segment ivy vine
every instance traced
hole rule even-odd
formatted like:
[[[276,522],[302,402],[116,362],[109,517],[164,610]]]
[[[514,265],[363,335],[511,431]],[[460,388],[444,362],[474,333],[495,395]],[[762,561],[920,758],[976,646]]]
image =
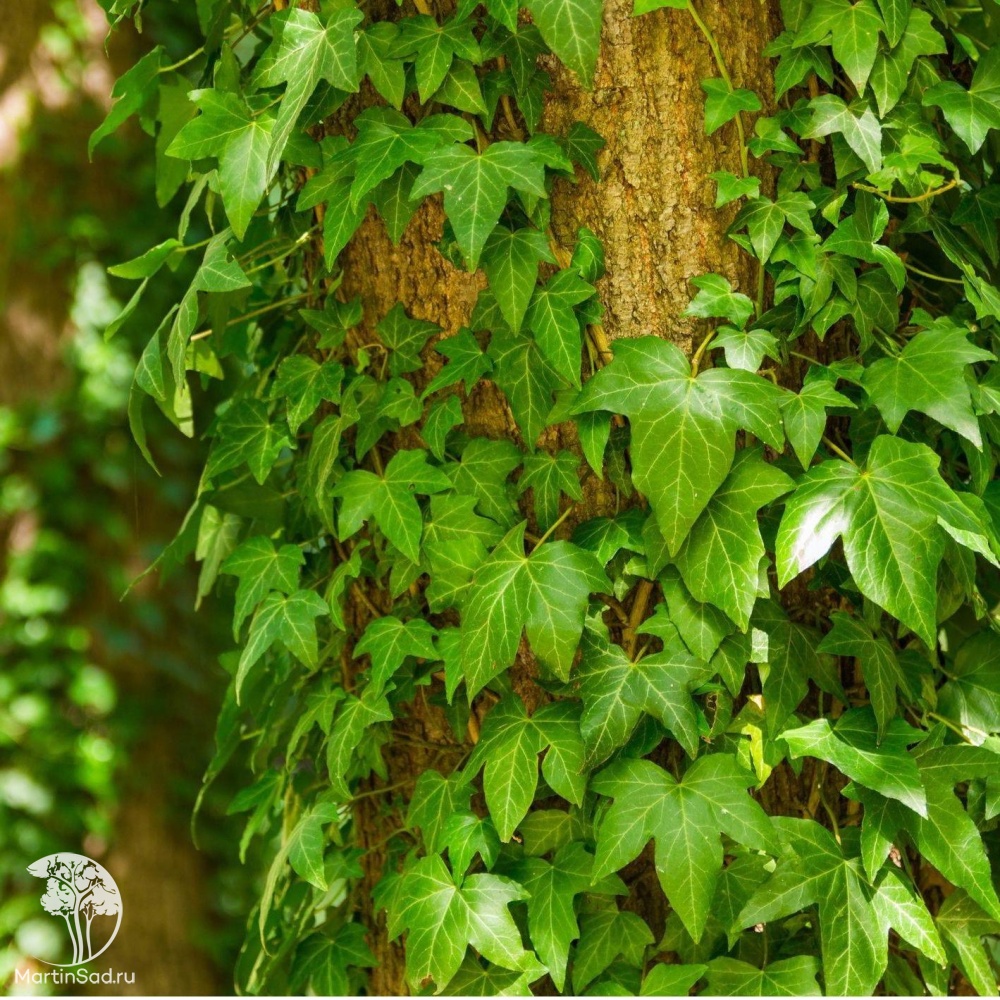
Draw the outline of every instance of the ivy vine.
[[[603,247],[588,228],[564,248],[550,230],[552,184],[585,172],[600,181],[602,139],[583,121],[554,136],[542,129],[550,52],[589,87],[598,58],[601,0],[462,1],[448,15],[423,0],[391,10],[368,4],[198,0],[204,47],[173,61],[156,47],[123,76],[94,146],[134,114],[155,139],[159,201],[182,206],[176,236],[110,272],[140,283],[109,337],[168,268],[188,284],[141,356],[128,409],[138,446],[153,460],[144,420],[153,404],[182,432],[211,442],[198,495],[162,564],[196,555],[202,591],[235,589],[233,676],[207,781],[247,747],[254,780],[232,804],[273,855],[236,978],[244,992],[362,992],[389,939],[402,938],[409,987],[462,994],[790,994],[946,993],[961,980],[992,995],[1000,906],[990,861],[1000,845],[1000,645],[993,612],[1000,594],[996,453],[1000,440],[997,133],[1000,123],[1000,6],[993,0],[781,0],[784,28],[764,53],[775,60],[773,100],[734,81],[699,0],[636,0],[638,16],[673,7],[713,54],[718,75],[704,81],[706,134],[725,129],[738,144],[741,173],[715,172],[716,206],[736,209],[729,235],[758,265],[750,295],[719,273],[696,277],[686,313],[703,333],[693,357],[658,336],[617,338],[602,326]],[[342,251],[373,214],[396,243],[426,200],[443,205],[442,256],[486,278],[465,326],[448,336],[405,301],[374,318],[343,292]],[[655,935],[626,877],[649,847],[668,910]],[[500,391],[517,433],[486,437],[470,419],[483,383]],[[776,777],[803,790],[796,816],[773,808]],[[584,487],[609,482],[613,506],[584,517]],[[141,0],[112,0],[112,17],[139,16]],[[410,755],[428,765],[409,775],[389,762]],[[441,727],[413,724],[432,710]]]

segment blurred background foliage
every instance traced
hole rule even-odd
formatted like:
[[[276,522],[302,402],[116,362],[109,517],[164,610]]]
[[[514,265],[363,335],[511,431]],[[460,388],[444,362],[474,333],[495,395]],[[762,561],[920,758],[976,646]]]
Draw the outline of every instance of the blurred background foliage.
[[[157,212],[150,139],[125,129],[87,163],[86,138],[105,115],[111,84],[142,50],[160,42],[170,50],[192,47],[194,4],[161,5],[159,19],[146,18],[141,36],[122,29],[106,41],[107,20],[96,0],[34,0],[6,6],[0,27],[0,991],[15,992],[14,971],[60,955],[60,927],[38,905],[39,885],[25,867],[45,854],[68,850],[93,856],[112,872],[123,892],[124,921],[110,964],[136,973],[135,986],[114,988],[131,993],[227,993],[252,891],[255,865],[239,866],[233,846],[239,835],[224,811],[225,783],[207,794],[199,824],[200,853],[192,844],[188,826],[204,763],[211,756],[213,719],[226,676],[217,661],[226,644],[226,612],[194,616],[191,601],[198,585],[182,571],[165,580],[147,578],[121,596],[176,531],[199,468],[199,450],[165,433],[158,478],[140,457],[127,429],[126,402],[136,349],[166,305],[150,295],[129,327],[134,335],[105,343],[101,332],[129,294],[106,275],[106,266],[145,250],[167,218]]]

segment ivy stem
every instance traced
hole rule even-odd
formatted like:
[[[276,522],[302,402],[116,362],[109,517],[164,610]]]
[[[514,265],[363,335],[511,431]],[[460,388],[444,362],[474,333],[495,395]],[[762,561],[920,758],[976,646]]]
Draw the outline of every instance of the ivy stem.
[[[567,518],[573,510],[573,505],[570,505],[539,539],[535,546],[536,549],[549,539],[556,530]]]
[[[928,200],[952,190],[960,184],[960,179],[957,177],[937,188],[929,190],[918,196],[895,196],[881,192],[878,188],[860,183],[852,184],[855,189],[876,195],[887,202],[901,204],[916,204]]]
[[[849,455],[826,435],[823,435],[822,440],[829,450],[845,461],[853,465],[856,464],[851,456]]]
[[[638,629],[644,619],[646,611],[654,586],[653,582],[647,579],[641,579],[637,585],[636,592],[630,611],[628,623],[623,634],[625,648],[630,658],[634,658],[638,635]]]
[[[227,321],[227,327],[246,321],[309,297],[310,292],[304,292],[278,301]],[[201,331],[193,335],[189,340],[194,341],[204,339],[211,335],[213,331],[210,329]]]
[[[921,269],[911,264],[904,262],[906,269],[917,275],[933,280],[946,283],[959,284],[964,284],[963,279],[954,278],[938,275]]]
[[[716,334],[716,330],[713,329],[704,337],[692,358],[691,365],[691,369],[692,377],[697,377],[702,359],[710,343]]]
[[[159,75],[178,70],[194,60],[199,56],[205,52],[204,46],[200,46],[185,57],[174,63],[165,67],[161,67],[158,71]]]

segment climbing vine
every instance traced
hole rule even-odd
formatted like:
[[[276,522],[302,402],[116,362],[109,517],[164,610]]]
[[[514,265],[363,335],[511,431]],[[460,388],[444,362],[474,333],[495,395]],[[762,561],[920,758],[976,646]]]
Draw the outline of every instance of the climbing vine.
[[[705,80],[705,131],[735,142],[739,169],[709,176],[733,239],[757,264],[753,288],[734,288],[734,275],[699,275],[682,310],[698,334],[691,356],[653,330],[602,328],[603,246],[587,227],[565,246],[550,229],[553,186],[602,174],[602,138],[583,121],[552,135],[541,124],[556,59],[589,88],[598,58],[601,0],[392,5],[198,0],[204,46],[184,55],[153,49],[116,84],[114,105],[93,146],[135,114],[155,140],[159,201],[181,208],[177,236],[110,271],[139,285],[107,335],[113,336],[166,267],[191,279],[143,351],[128,405],[136,442],[151,462],[157,448],[144,423],[154,408],[209,448],[197,499],[163,560],[199,559],[200,589],[235,592],[231,678],[208,783],[242,744],[252,748],[253,780],[231,804],[273,854],[236,977],[242,992],[359,993],[401,939],[409,988],[455,993],[750,994],[993,993],[1000,905],[991,868],[1000,804],[1000,644],[992,611],[1000,597],[996,447],[1000,442],[997,133],[1000,123],[1000,4],[913,0],[782,0],[783,29],[765,51],[774,61],[774,93],[757,94],[732,76],[702,0],[637,0],[637,16],[665,17],[712,53],[718,75]],[[439,255],[484,277],[464,327],[443,331],[406,300],[379,315],[345,291],[344,248],[374,218],[398,243],[416,211],[443,211]],[[669,907],[647,920],[635,875],[652,867]],[[511,419],[507,435],[477,419],[494,393]],[[140,0],[113,0],[112,18],[142,17]]]

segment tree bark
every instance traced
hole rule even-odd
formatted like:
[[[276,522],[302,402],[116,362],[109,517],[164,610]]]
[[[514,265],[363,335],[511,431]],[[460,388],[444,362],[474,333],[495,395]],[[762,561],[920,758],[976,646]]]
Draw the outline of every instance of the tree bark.
[[[714,209],[715,185],[707,175],[720,168],[740,173],[735,127],[729,124],[710,139],[704,135],[704,96],[699,81],[719,75],[709,46],[687,11],[664,10],[636,19],[631,15],[631,0],[608,0],[605,6],[602,48],[593,90],[587,91],[554,59],[545,60],[554,85],[545,110],[543,129],[562,134],[573,121],[582,121],[601,133],[607,144],[600,156],[601,181],[559,182],[554,198],[553,229],[558,245],[569,253],[580,225],[590,227],[605,244],[607,275],[597,284],[605,310],[605,330],[610,339],[655,334],[689,348],[697,328],[682,314],[691,297],[689,278],[712,270],[724,274],[739,290],[754,294],[754,263],[724,236],[732,212]],[[449,336],[467,322],[484,278],[461,271],[444,259],[433,245],[440,236],[443,217],[439,202],[423,205],[396,248],[392,245],[381,222],[372,214],[342,256],[344,296],[361,296],[365,320],[358,337],[369,338],[376,324],[398,300],[411,315],[439,324]],[[699,11],[718,39],[735,86],[756,89],[767,106],[773,91],[771,64],[759,54],[779,30],[777,3],[771,0],[706,0]],[[360,846],[373,848],[365,858],[366,876],[360,894],[363,919],[372,931],[372,945],[382,964],[373,972],[369,990],[377,994],[406,994],[401,945],[387,943],[383,916],[372,911],[371,890],[383,873],[387,815],[374,796],[361,800],[357,812]],[[424,748],[424,742],[447,745],[451,739],[443,713],[419,696],[406,719],[396,723],[404,738],[386,746],[387,786],[411,780],[430,766],[449,773],[459,756]],[[485,382],[465,401],[465,421],[478,434],[517,438],[517,429],[501,392]],[[629,873],[634,892],[629,904],[662,931],[665,904],[648,858]],[[573,523],[613,511],[612,498],[595,478],[574,513]],[[530,657],[521,657],[513,680],[530,708],[544,697],[532,680]],[[352,609],[358,636],[369,615],[360,604]],[[562,432],[549,432],[546,444],[573,445]],[[496,138],[510,138],[507,125],[499,114]]]

